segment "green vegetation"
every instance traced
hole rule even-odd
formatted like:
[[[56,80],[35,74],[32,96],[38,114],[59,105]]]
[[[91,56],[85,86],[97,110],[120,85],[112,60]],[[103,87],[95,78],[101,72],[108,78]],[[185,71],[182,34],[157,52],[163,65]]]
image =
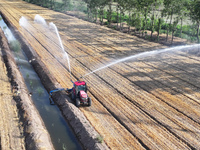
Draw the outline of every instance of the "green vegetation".
[[[100,135],[99,134],[96,138],[96,141],[100,143],[103,143],[104,140],[102,136]]]
[[[19,41],[15,40],[11,41],[9,43],[10,48],[15,52],[19,52],[21,49],[21,45]]]
[[[185,38],[192,41],[199,43],[199,39],[200,9],[200,0],[75,0],[25,0],[25,1],[36,4],[53,9],[57,11],[62,11],[62,12],[74,10],[77,11],[81,11],[87,14],[88,20],[92,22],[98,22],[102,25],[106,25],[115,29],[119,30],[123,30],[123,26],[124,24],[128,25],[128,31],[130,34],[130,26],[135,27],[134,34],[141,34],[145,37],[150,37],[147,34],[146,30],[149,30],[151,32],[150,39],[159,41],[159,37],[161,33],[166,33],[166,41],[168,41],[169,34],[173,35],[171,41],[172,43],[175,35],[181,38]],[[156,31],[158,37],[153,39],[153,34]],[[185,24],[185,20],[189,19],[191,24]]]
[[[29,74],[27,72],[26,74],[26,78],[29,78]]]
[[[33,81],[31,79],[29,82],[31,89],[33,89]]]
[[[36,91],[37,91],[37,93],[41,96],[44,92],[44,90],[40,87],[38,87]]]

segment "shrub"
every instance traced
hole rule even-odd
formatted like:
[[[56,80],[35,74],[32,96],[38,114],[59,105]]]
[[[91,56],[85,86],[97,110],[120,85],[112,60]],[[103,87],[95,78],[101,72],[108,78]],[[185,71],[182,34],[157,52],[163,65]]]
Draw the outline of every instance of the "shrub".
[[[112,15],[111,22],[116,23],[117,23],[117,12],[112,12]]]
[[[108,25],[109,24],[107,20],[105,23],[104,21],[104,25]]]

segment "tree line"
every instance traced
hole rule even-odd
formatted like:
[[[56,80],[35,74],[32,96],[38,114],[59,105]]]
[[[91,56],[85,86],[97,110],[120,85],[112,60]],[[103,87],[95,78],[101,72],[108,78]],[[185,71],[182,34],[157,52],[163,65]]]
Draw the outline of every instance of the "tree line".
[[[122,22],[126,21],[129,26],[127,31],[130,32],[130,26],[134,26],[138,32],[144,35],[146,30],[150,30],[151,32],[150,38],[152,39],[155,31],[157,32],[157,40],[159,40],[160,31],[163,29],[166,31],[166,42],[170,31],[172,35],[171,41],[173,42],[174,34],[176,32],[180,38],[182,37],[183,27],[183,23],[188,17],[191,21],[188,29],[187,34],[191,35],[195,35],[199,44],[199,36],[200,14],[200,0],[84,0],[87,5],[88,18],[92,19],[95,21],[99,18],[102,25],[105,17],[107,21],[106,23],[110,26],[113,21],[117,23],[117,27],[121,30],[123,25]],[[189,28],[193,28],[192,31]],[[177,33],[178,29],[179,33]],[[165,21],[170,20],[167,22]]]
[[[200,42],[199,38],[200,14],[200,0],[78,0],[85,2],[87,9],[85,12],[89,20],[95,22],[99,20],[101,25],[106,24],[110,27],[112,23],[116,23],[115,29],[123,30],[123,23],[126,22],[128,26],[128,32],[130,32],[131,26],[135,28],[134,32],[138,32],[144,36],[147,34],[147,29],[151,33],[149,38],[153,40],[153,34],[156,30],[157,35],[155,40],[159,41],[159,37],[160,33],[166,33],[166,42],[170,33],[172,36],[171,42],[173,42],[174,34],[182,38],[184,34],[185,35],[191,36],[194,41],[194,36],[196,41]],[[57,0],[24,0],[31,3],[39,4],[44,7],[48,7],[52,9],[63,10],[68,10],[73,7],[73,2],[76,0],[59,0],[62,2],[58,4]],[[183,25],[185,21],[189,19],[190,22],[189,25]]]

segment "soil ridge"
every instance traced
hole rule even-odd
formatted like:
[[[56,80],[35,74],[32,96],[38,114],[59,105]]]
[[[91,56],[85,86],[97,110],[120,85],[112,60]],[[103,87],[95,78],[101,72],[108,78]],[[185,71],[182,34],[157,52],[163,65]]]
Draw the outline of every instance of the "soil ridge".
[[[20,116],[20,120],[23,124],[26,147],[26,149],[34,150],[37,149],[47,149],[49,150],[54,149],[49,135],[42,120],[29,95],[28,96],[28,91],[24,82],[24,80],[17,66],[11,51],[8,45],[7,39],[6,38],[1,28],[0,31],[0,42],[2,49],[2,56],[6,66],[8,72],[8,76],[10,80],[12,88],[12,90],[14,94],[13,99],[15,100]]]

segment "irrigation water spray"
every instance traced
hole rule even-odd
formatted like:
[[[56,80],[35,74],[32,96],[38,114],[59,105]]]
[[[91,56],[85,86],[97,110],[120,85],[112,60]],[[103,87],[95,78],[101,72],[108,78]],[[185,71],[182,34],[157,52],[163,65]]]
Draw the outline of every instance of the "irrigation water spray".
[[[52,26],[55,30],[59,41],[60,45],[65,57],[67,58],[68,64],[70,74],[71,76],[71,72],[70,63],[69,57],[63,46],[59,33],[57,28],[55,24],[51,22],[50,24],[49,22],[49,26]]]
[[[47,24],[44,18],[37,14],[34,19],[34,20],[35,23],[39,23],[43,25],[44,27],[49,28],[50,31],[50,28],[53,28],[55,31],[58,38],[61,49],[64,55],[64,60],[65,58],[67,59],[68,67],[70,74],[71,77],[71,73],[70,60],[68,54],[65,50],[61,39],[57,28],[55,24],[51,22],[50,24],[49,22],[49,27]],[[22,16],[19,21],[20,26],[21,26],[25,28],[28,26],[28,20],[24,17]]]
[[[37,14],[38,15],[35,15],[34,21],[35,23],[39,23],[45,26],[47,26],[47,24],[44,18]]]
[[[28,20],[23,16],[22,16],[19,21],[19,25],[22,27],[26,27],[28,24]]]
[[[55,31],[59,41],[59,43],[61,47],[61,49],[64,54],[64,58],[66,58],[68,63],[68,67],[70,74],[71,77],[71,73],[70,60],[68,55],[64,48],[62,41],[59,34],[58,30],[56,26],[52,21],[50,24],[49,22],[49,28],[51,28],[52,27]],[[35,24],[36,23],[40,23],[46,27],[47,27],[47,24],[44,18],[37,14],[34,19]]]
[[[166,52],[170,52],[173,51],[173,52],[181,50],[186,48],[190,48],[195,47],[193,48],[200,46],[200,44],[197,44],[193,45],[179,46],[170,48],[155,50],[147,52],[144,52],[137,54],[127,57],[123,58],[119,60],[117,60],[109,64],[99,68],[95,70],[90,72],[91,73],[88,73],[81,77],[82,78],[96,72],[111,66],[115,65],[115,64],[129,60],[132,60],[140,58],[145,58],[145,57],[154,55]]]

